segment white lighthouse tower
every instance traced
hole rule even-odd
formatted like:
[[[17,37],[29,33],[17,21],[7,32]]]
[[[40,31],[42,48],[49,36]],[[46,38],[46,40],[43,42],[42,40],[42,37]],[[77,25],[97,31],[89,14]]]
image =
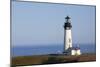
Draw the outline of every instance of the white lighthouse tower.
[[[71,24],[70,17],[68,16],[64,19],[66,19],[66,21],[64,25],[64,51],[65,53],[68,49],[72,48],[72,34],[71,30],[72,26]]]
[[[64,26],[64,53],[68,55],[81,55],[81,52],[79,46],[77,47],[73,47],[72,44],[72,34],[71,29],[72,27],[71,22],[70,18],[71,19],[68,15],[65,19],[66,19]]]

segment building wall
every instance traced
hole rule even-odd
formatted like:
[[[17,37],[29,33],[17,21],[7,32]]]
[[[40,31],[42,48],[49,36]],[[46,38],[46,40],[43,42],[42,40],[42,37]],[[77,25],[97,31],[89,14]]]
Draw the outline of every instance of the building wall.
[[[72,38],[71,29],[67,30],[65,30],[65,50],[67,50],[67,49],[72,47]]]
[[[76,50],[72,50],[71,53],[71,55],[76,55]]]
[[[81,55],[81,53],[80,49],[76,50],[71,50],[71,55]]]
[[[77,53],[77,55],[81,55],[81,53],[80,49],[76,51]]]

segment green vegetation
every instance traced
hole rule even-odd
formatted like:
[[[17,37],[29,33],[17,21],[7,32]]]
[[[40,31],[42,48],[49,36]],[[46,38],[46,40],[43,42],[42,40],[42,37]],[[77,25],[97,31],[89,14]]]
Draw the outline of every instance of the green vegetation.
[[[63,60],[63,58],[53,57],[48,57],[48,60],[44,61],[43,60],[43,64],[50,64],[61,63]]]
[[[15,57],[11,59],[12,67],[18,66],[29,65],[34,65],[47,64],[51,64],[62,63],[66,63],[79,62],[83,62],[96,61],[96,55],[94,54],[83,54],[79,56],[75,56],[61,55],[42,55],[38,56],[40,55],[36,56],[27,56]]]

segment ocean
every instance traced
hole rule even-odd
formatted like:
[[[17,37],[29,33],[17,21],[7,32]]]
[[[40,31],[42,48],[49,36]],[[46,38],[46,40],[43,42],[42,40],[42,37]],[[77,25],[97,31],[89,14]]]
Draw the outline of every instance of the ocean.
[[[25,56],[34,55],[38,55],[51,54],[62,54],[63,50],[63,45],[47,45],[49,46],[46,45],[44,46],[12,46],[11,49],[11,55],[12,57],[21,56]],[[96,45],[90,44],[83,44],[81,45],[80,46],[81,52],[84,53],[96,53]]]

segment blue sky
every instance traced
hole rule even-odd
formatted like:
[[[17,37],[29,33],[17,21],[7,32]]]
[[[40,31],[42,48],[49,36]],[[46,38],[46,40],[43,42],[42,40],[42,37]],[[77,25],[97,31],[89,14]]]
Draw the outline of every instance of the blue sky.
[[[13,1],[12,4],[12,45],[15,46],[21,46],[38,45],[52,45],[63,44],[64,42],[64,30],[63,26],[65,21],[65,18],[67,15],[71,17],[72,25],[72,32],[73,44],[95,44],[95,7],[93,6],[86,6],[74,5],[56,4],[44,3],[26,2],[19,2]]]

